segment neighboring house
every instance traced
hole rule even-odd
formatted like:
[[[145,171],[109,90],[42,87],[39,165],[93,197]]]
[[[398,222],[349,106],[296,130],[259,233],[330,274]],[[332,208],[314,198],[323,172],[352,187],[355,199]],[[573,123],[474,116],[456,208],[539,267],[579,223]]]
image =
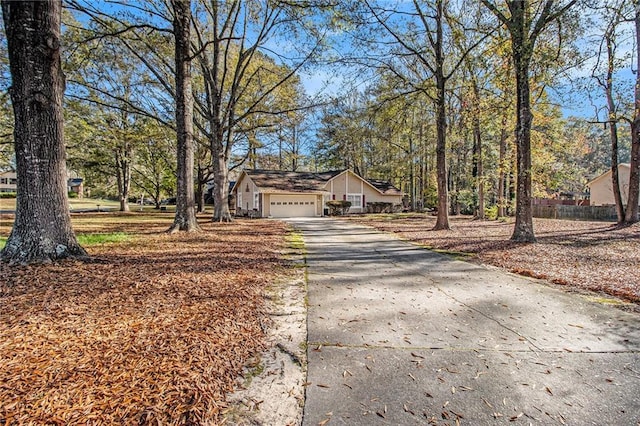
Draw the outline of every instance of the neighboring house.
[[[0,192],[17,192],[17,176],[16,172],[0,172]],[[67,188],[68,192],[74,192],[78,195],[81,199],[83,195],[83,178],[69,178],[67,182]]]
[[[403,193],[389,183],[384,181],[364,179],[350,170],[332,171],[320,173],[306,172],[295,172],[264,170],[243,170],[232,189],[232,196],[235,196],[236,215],[249,214],[264,217],[310,217],[326,215],[326,202],[330,200],[345,200],[351,202],[350,213],[365,212],[369,203],[386,203],[395,207],[402,205]]]
[[[614,205],[615,203],[612,186],[612,182],[611,177],[612,173],[609,169],[608,171],[599,176],[586,184],[590,190],[590,205],[594,206],[609,205]],[[627,204],[629,189],[630,164],[626,163],[618,164],[619,185],[622,198],[623,204]]]
[[[72,192],[77,194],[78,198],[83,198],[84,192],[83,182],[83,178],[79,178],[75,177],[77,178],[69,178],[67,184],[67,188],[68,192]]]
[[[8,171],[4,172],[0,172],[0,192],[11,192],[15,193],[17,190],[17,176],[16,172]]]

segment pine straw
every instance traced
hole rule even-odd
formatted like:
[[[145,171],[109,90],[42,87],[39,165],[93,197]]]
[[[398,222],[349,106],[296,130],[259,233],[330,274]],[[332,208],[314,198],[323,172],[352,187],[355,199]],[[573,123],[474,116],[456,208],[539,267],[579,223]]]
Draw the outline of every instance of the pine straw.
[[[284,224],[271,221],[240,221],[229,224],[202,222],[205,232],[197,234],[162,235],[169,223],[160,216],[149,222],[147,216],[129,215],[115,218],[108,216],[74,225],[80,231],[122,231],[138,233],[131,242],[88,247],[96,263],[67,262],[63,264],[12,268],[0,264],[0,424],[218,424],[225,405],[225,396],[249,359],[263,347],[265,317],[263,311],[264,291],[284,269],[280,254],[283,248]]]
[[[554,283],[616,296],[640,304],[640,224],[618,230],[613,223],[541,219],[534,219],[534,231],[538,241],[532,245],[509,241],[513,230],[513,221],[506,222],[474,220],[467,216],[450,217],[451,231],[432,231],[436,219],[430,215],[411,214],[400,216],[386,216],[382,215],[360,216],[353,219],[382,230],[397,233],[404,238],[432,248],[452,252],[469,254],[471,258],[486,264],[497,266],[522,275],[548,280]]]

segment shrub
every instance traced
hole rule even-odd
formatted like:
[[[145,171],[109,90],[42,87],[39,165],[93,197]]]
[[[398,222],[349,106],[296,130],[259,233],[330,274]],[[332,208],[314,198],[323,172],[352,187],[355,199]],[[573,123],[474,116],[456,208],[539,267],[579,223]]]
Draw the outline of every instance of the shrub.
[[[393,204],[389,202],[368,202],[366,205],[367,209],[367,213],[392,213],[393,211]]]
[[[347,214],[349,209],[351,206],[351,202],[347,201],[339,200],[330,200],[325,203],[329,210],[329,215],[334,216]]]
[[[0,198],[3,198],[7,199],[12,198],[16,198],[16,193],[14,192],[0,192]]]
[[[485,217],[490,220],[496,220],[498,217],[498,205],[494,205],[489,207],[485,207]]]
[[[78,198],[78,193],[77,193],[74,191],[69,191],[68,193],[68,197],[69,199],[73,199]]]

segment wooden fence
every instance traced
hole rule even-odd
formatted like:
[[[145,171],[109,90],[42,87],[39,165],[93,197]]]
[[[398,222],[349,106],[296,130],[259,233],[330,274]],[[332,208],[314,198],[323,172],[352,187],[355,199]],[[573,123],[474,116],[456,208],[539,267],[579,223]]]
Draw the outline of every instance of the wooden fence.
[[[533,217],[545,218],[581,220],[617,221],[617,216],[615,206],[590,206],[568,205],[532,205],[533,213]]]

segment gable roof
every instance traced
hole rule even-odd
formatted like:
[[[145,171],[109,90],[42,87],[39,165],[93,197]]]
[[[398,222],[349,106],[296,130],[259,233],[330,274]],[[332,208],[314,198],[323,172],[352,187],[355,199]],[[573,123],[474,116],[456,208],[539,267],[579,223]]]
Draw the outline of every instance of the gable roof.
[[[304,172],[297,172],[270,170],[245,170],[242,172],[248,176],[252,182],[264,192],[327,192],[324,188],[325,184],[331,179],[343,171],[332,171],[320,173]]]
[[[388,195],[403,195],[403,193],[391,183],[387,181],[371,179],[364,179],[366,181],[383,194]]]
[[[311,172],[296,172],[260,169],[256,170],[246,169],[242,173],[247,175],[254,184],[263,192],[307,192],[324,193],[328,191],[324,188],[328,182],[339,175],[348,172],[359,177],[383,195],[403,195],[403,193],[388,181],[369,179],[364,179],[349,170],[337,170],[317,173]],[[242,179],[239,177],[238,182]]]

